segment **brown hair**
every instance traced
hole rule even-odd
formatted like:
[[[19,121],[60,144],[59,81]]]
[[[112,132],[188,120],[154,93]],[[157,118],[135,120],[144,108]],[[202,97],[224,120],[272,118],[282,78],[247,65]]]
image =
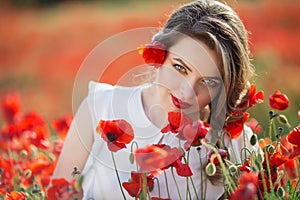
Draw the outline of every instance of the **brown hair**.
[[[154,41],[159,41],[166,45],[167,50],[173,45],[184,35],[194,38],[203,42],[210,48],[215,51],[219,59],[219,66],[224,85],[219,94],[210,104],[211,114],[210,122],[213,128],[219,129],[223,127],[225,119],[229,117],[234,111],[236,106],[241,100],[243,92],[247,89],[247,83],[253,72],[252,67],[250,63],[247,32],[242,22],[238,16],[229,6],[214,0],[198,0],[180,7],[172,13],[162,30],[152,37]]]

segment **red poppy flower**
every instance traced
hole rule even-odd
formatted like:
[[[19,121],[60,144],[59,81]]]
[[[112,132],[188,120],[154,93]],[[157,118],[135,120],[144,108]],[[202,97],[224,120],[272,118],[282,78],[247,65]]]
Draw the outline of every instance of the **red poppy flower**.
[[[208,160],[212,163],[213,163],[217,166],[221,165],[220,164],[218,158],[216,157],[216,153],[213,151],[211,151],[208,157]],[[227,158],[227,151],[223,149],[218,149],[218,153],[221,157],[223,160]]]
[[[263,162],[263,176],[262,175],[260,172],[259,174],[259,178],[258,183],[260,190],[262,193],[262,194],[271,190],[270,182],[268,181],[266,181],[267,190],[266,192],[265,189],[263,185],[263,178],[264,177],[265,181],[266,180],[272,179],[271,180],[273,184],[274,185],[278,178],[278,167],[282,166],[286,161],[287,160],[285,156],[283,156],[280,152],[276,152],[272,154],[269,152],[265,152],[264,155],[265,158]],[[270,178],[268,174],[269,174],[267,169],[269,169],[270,173]],[[276,190],[279,187],[278,184],[275,187]],[[269,165],[267,164],[266,160],[269,160]]]
[[[165,167],[161,168],[162,170],[166,169],[170,167],[175,167],[177,174],[184,177],[192,176],[193,174],[188,164],[182,163],[182,157],[183,157],[182,153],[179,149],[175,147],[172,148],[168,145],[163,144],[159,145],[153,145],[161,148],[167,152],[167,156],[165,160]]]
[[[294,150],[289,156],[290,159],[292,159],[299,156],[300,154],[300,125],[298,125],[298,126],[288,133],[287,138],[288,142],[292,144],[294,146]]]
[[[240,171],[250,172],[251,170],[250,164],[251,160],[251,157],[248,158],[248,159],[244,161],[243,165],[239,167]]]
[[[11,192],[6,194],[6,200],[26,200],[26,194],[22,192],[14,191]]]
[[[300,111],[298,111],[298,118],[300,118]]]
[[[142,172],[155,172],[166,167],[168,165],[166,162],[167,157],[168,155],[167,151],[162,148],[155,145],[149,145],[144,148],[140,148],[135,151],[134,156],[136,161]]]
[[[287,161],[287,158],[284,156],[279,152],[275,152],[272,156],[272,158],[270,162],[270,166],[274,166],[278,167]]]
[[[11,94],[6,96],[2,101],[2,110],[5,121],[9,124],[13,123],[15,118],[19,116],[21,113],[21,103],[19,95],[17,93],[13,93]]]
[[[249,104],[248,106],[249,108],[259,103],[263,103],[264,99],[264,95],[263,91],[258,91],[260,92],[256,93],[256,86],[255,84],[251,84],[249,91]]]
[[[290,177],[290,179],[295,179],[299,176],[296,174],[296,170],[294,169],[298,169],[299,165],[297,161],[298,160],[293,159],[289,159],[284,163],[284,167],[287,173],[288,177]]]
[[[177,136],[179,138],[187,141],[185,144],[185,148],[188,149],[189,149],[190,146],[197,146],[201,145],[201,139],[205,138],[206,134],[209,132],[210,126],[209,124],[199,120],[197,121],[195,121],[191,124],[187,124],[183,129]]]
[[[62,117],[55,120],[53,120],[52,125],[53,127],[57,132],[61,139],[64,139],[68,131],[73,118],[72,115],[66,115],[62,116]]]
[[[248,200],[255,199],[253,198],[257,197],[257,190],[258,178],[257,174],[256,174],[252,172],[243,172],[239,179],[239,185],[237,189],[231,194],[229,196],[229,200],[238,200],[243,199]]]
[[[272,108],[278,110],[283,110],[287,108],[289,104],[289,101],[287,96],[279,91],[278,89],[273,95],[270,95],[269,99],[269,103]]]
[[[229,132],[231,136],[233,139],[239,137],[242,132],[244,128],[244,123],[248,120],[249,116],[249,113],[245,112],[243,115],[243,117],[226,123],[225,126],[225,131]]]
[[[131,172],[131,180],[128,182],[123,182],[122,185],[126,190],[130,196],[134,197],[139,198],[139,196],[144,187],[145,186],[141,184],[142,182],[142,176],[144,176],[144,174],[139,172],[133,172],[135,171]],[[146,184],[147,190],[151,191],[153,189],[154,185],[154,181],[152,176],[150,175],[148,176],[146,176],[147,183]]]
[[[123,120],[114,120],[108,121],[100,120],[96,130],[100,134],[102,138],[107,144],[109,150],[113,152],[116,152],[121,149],[126,148],[126,144],[128,144],[133,140],[134,136],[133,130],[131,126],[127,121]]]
[[[52,185],[47,191],[47,200],[64,200],[71,199],[71,197],[73,193],[73,191],[69,190],[69,182],[63,178],[59,178],[61,179],[53,179],[52,181]]]
[[[169,112],[168,115],[168,120],[169,124],[161,130],[162,133],[166,133],[170,131],[173,133],[178,133],[184,126],[188,124],[192,124],[193,122],[193,120],[183,113],[177,112]]]
[[[157,41],[154,41],[149,44],[146,44],[145,46],[137,48],[140,55],[142,55],[143,58],[147,64],[153,65],[156,67],[160,67],[163,62],[164,62],[166,55],[165,45]]]

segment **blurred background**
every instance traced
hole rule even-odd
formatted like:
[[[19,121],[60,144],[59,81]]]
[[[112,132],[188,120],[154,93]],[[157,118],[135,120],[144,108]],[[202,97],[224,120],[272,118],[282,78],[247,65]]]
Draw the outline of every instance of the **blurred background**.
[[[144,27],[157,27],[164,23],[171,11],[179,5],[190,1],[168,0],[102,0],[98,1],[84,0],[70,1],[56,0],[0,0],[0,99],[9,93],[16,92],[20,94],[22,100],[23,110],[37,110],[47,119],[51,120],[67,113],[72,113],[72,92],[76,74],[85,58],[97,45],[110,36],[129,29]],[[300,120],[296,115],[300,109],[300,89],[299,85],[300,67],[300,0],[236,0],[234,1],[227,1],[240,15],[250,33],[250,44],[257,75],[253,82],[257,84],[257,89],[265,91],[265,103],[250,109],[252,116],[263,123],[268,123],[268,97],[278,89],[290,98],[290,107],[281,113],[286,114],[293,126],[298,125]],[[129,69],[132,64],[143,63],[137,54],[133,59],[124,59],[116,64],[121,67]],[[118,74],[109,71],[102,80],[113,83],[118,79]]]

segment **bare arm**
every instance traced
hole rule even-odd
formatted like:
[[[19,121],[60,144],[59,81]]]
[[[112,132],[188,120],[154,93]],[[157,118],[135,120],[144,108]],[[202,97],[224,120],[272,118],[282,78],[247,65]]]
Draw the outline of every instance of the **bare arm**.
[[[71,174],[75,166],[80,171],[82,171],[84,167],[91,149],[94,140],[93,133],[92,122],[87,103],[86,99],[80,106],[75,116],[71,125],[68,133],[61,153],[52,178],[64,178],[69,181],[73,178]]]

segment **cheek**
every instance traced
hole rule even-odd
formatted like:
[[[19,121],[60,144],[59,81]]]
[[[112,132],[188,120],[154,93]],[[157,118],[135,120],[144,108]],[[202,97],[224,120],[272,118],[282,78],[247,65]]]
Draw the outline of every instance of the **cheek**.
[[[201,95],[200,97],[200,94],[197,98],[197,102],[199,109],[203,108],[204,107],[210,103],[211,101],[211,96],[209,95],[203,94],[205,95]]]
[[[202,108],[209,104],[216,96],[217,94],[217,90],[213,89],[209,90],[208,88],[204,87],[202,87],[199,91],[197,96],[197,100],[198,102],[199,108]]]

